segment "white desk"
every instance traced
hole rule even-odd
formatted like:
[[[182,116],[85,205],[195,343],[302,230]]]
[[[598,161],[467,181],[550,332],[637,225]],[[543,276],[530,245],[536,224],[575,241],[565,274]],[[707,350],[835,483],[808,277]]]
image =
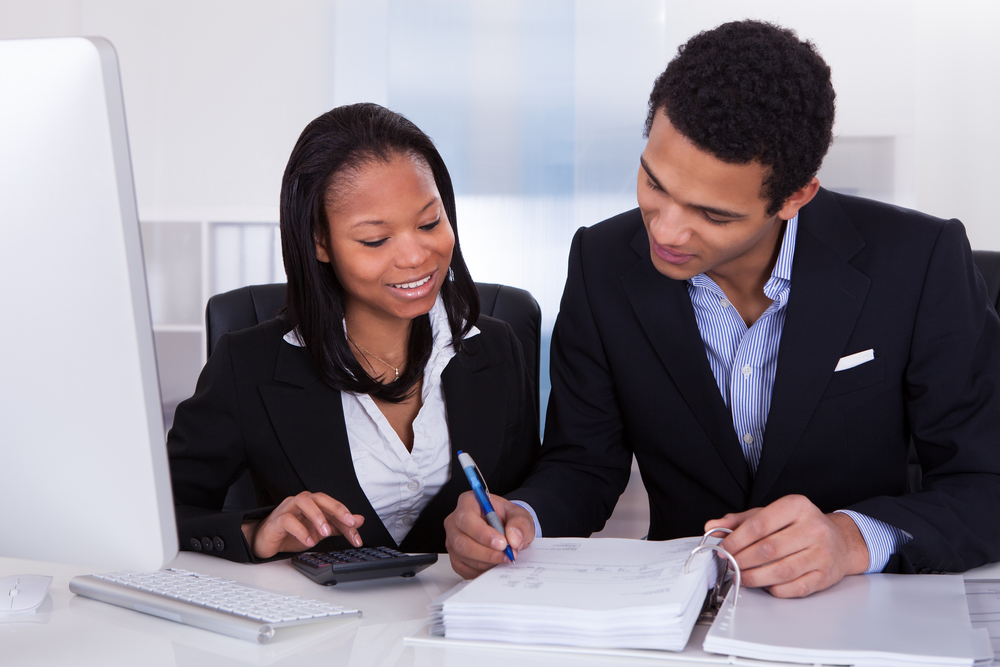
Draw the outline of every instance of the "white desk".
[[[258,645],[73,595],[67,589],[72,576],[94,572],[91,568],[0,558],[0,577],[12,574],[46,574],[54,576],[48,599],[34,616],[14,622],[0,621],[0,665],[41,667],[141,665],[145,667],[163,666],[320,665],[327,667],[369,667],[453,665],[457,667],[586,667],[622,663],[621,659],[546,653],[472,650],[467,648],[405,645],[401,640],[424,622],[428,602],[461,580],[451,569],[447,555],[442,555],[438,563],[411,579],[396,578],[344,584],[328,588],[314,584],[284,561],[258,565],[241,565],[198,553],[182,552],[171,566],[216,575],[282,593],[310,597],[362,609],[364,618],[339,620],[313,625],[278,629],[270,644]],[[1000,563],[966,573],[967,579],[1000,579]],[[684,663],[636,660],[632,664],[680,665]]]

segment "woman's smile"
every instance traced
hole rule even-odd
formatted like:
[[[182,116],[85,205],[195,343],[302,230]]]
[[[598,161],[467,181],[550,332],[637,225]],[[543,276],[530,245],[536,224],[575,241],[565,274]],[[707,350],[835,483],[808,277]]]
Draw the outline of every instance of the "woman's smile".
[[[420,299],[425,297],[434,289],[436,282],[433,280],[438,272],[433,273],[412,281],[394,284],[390,284],[389,288],[398,296],[405,299]]]

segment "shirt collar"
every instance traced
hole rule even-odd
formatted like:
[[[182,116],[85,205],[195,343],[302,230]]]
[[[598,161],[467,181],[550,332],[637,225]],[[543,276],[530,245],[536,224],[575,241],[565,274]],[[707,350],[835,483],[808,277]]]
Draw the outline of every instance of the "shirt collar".
[[[443,348],[447,346],[451,346],[451,329],[443,299],[439,291],[434,305],[429,313],[430,322],[433,334],[433,344],[435,348]],[[480,330],[474,325],[465,335],[463,339],[467,339],[479,334]]]
[[[781,248],[770,278],[765,285],[763,291],[773,301],[783,302],[787,294],[787,290],[790,284],[793,259],[796,241],[798,214],[786,222],[786,228],[783,236]]]
[[[798,215],[787,221],[786,228],[783,236],[782,245],[774,268],[771,273],[772,278],[779,278],[790,281],[791,277],[793,255],[795,250]]]

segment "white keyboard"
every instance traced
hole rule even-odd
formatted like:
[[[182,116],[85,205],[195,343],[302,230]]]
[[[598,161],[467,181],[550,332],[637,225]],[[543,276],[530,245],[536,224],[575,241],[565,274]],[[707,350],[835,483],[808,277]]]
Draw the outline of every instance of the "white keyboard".
[[[171,620],[263,644],[272,639],[274,628],[360,615],[361,611],[306,598],[280,595],[253,588],[222,578],[176,569],[167,569],[162,571],[141,573],[125,572],[79,576],[72,579],[69,587],[73,593]]]

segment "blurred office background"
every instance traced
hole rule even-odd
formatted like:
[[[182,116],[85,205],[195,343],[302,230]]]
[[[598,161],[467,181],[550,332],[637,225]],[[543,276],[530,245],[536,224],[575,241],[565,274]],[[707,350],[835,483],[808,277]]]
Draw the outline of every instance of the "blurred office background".
[[[1000,3],[992,1],[877,0],[806,3],[799,0],[688,2],[671,0],[173,0],[168,2],[117,0],[0,0],[0,38],[101,35],[115,43],[120,59],[166,417],[191,392],[205,357],[203,310],[208,296],[244,285],[284,280],[277,229],[280,176],[293,143],[307,122],[335,105],[372,100],[407,115],[435,140],[452,173],[458,196],[458,222],[466,259],[476,280],[509,284],[530,290],[542,305],[544,334],[542,401],[547,395],[547,344],[565,276],[566,254],[574,230],[635,206],[635,180],[648,94],[655,77],[689,36],[728,20],[750,17],[776,21],[814,42],[832,67],[838,96],[837,139],[819,176],[828,187],[964,220],[974,248],[1000,249],[992,187],[1000,180],[1000,128],[995,114],[1000,105]],[[618,532],[634,536],[646,526],[641,484],[631,486],[621,515],[634,522]]]

